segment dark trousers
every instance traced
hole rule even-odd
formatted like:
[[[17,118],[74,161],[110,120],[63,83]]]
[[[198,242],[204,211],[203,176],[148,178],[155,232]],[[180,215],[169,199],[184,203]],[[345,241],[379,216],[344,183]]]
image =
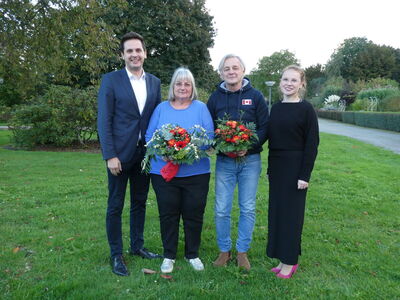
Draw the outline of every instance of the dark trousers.
[[[130,184],[130,246],[132,251],[143,248],[144,242],[143,232],[144,228],[146,207],[146,203],[149,187],[149,176],[141,172],[141,163],[145,151],[143,146],[138,147],[136,153],[131,161],[127,163],[122,163],[122,172],[117,176],[112,175],[107,167],[109,196],[106,217],[106,230],[111,253],[111,257],[122,255],[123,251],[122,232],[122,224],[121,219],[128,180]]]
[[[199,249],[200,245],[204,211],[206,206],[207,198],[209,187],[210,174],[204,174],[186,177],[176,177],[167,183],[160,175],[151,174],[151,179],[154,191],[156,192],[159,213],[161,233],[165,258],[174,259],[176,258],[179,234],[179,227],[180,217],[182,216],[184,228],[185,240],[185,257],[189,259],[195,258],[199,256]]]

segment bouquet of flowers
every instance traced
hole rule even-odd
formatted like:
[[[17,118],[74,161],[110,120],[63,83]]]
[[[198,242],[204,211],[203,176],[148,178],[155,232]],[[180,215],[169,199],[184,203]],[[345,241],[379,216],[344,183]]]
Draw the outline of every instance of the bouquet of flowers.
[[[167,163],[161,170],[161,174],[168,183],[177,174],[180,164],[192,164],[204,157],[208,156],[205,150],[206,146],[212,145],[212,140],[210,140],[205,129],[198,125],[195,126],[187,130],[177,125],[171,124],[164,124],[161,128],[155,131],[151,139],[146,143],[146,154],[142,163],[142,168],[147,174],[150,170],[150,161],[157,156],[161,156]]]
[[[229,120],[229,118],[227,115],[222,119],[217,119],[217,127],[215,130],[215,144],[214,148],[218,151],[224,153],[228,156],[235,159],[240,161],[243,157],[238,156],[237,152],[241,151],[248,150],[254,142],[258,141],[255,124],[251,122],[245,124],[240,121]]]

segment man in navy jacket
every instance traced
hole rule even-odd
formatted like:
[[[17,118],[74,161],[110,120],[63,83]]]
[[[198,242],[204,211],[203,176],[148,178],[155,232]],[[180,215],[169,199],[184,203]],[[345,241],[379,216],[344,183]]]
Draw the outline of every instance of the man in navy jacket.
[[[215,175],[215,218],[217,238],[217,242],[220,252],[219,256],[214,262],[214,266],[224,266],[232,259],[231,250],[232,246],[231,231],[231,212],[235,187],[238,186],[238,198],[240,213],[238,224],[238,235],[236,243],[237,257],[237,265],[249,271],[251,267],[247,254],[250,248],[255,221],[256,195],[261,169],[261,158],[260,153],[267,137],[268,108],[262,93],[251,86],[250,80],[244,77],[245,73],[245,67],[241,57],[229,53],[220,61],[219,71],[222,81],[211,95],[208,101],[207,106],[214,121],[224,119],[227,114],[230,120],[242,121],[245,123],[254,122],[259,140],[250,149],[237,152],[236,156],[244,156],[240,162],[224,153],[218,153],[216,162]]]
[[[120,44],[121,55],[125,62],[125,69],[108,73],[103,76],[98,96],[98,131],[103,158],[107,165],[109,195],[106,218],[106,229],[111,252],[111,262],[112,270],[116,275],[128,276],[129,272],[123,259],[122,231],[121,216],[123,208],[128,179],[130,184],[131,207],[130,212],[130,253],[145,258],[156,258],[160,256],[149,251],[144,247],[144,240],[143,236],[147,196],[149,187],[149,177],[141,172],[141,162],[145,154],[144,138],[152,112],[161,101],[160,80],[151,74],[143,72],[143,63],[147,56],[143,37],[137,33],[129,32],[122,37]]]

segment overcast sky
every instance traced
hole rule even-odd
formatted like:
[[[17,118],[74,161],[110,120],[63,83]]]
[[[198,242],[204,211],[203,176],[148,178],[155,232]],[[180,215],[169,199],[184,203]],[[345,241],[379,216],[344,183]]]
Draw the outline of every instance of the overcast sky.
[[[256,66],[259,59],[286,48],[297,56],[303,68],[319,63],[325,65],[333,51],[346,39],[353,37],[365,37],[377,44],[381,45],[385,44],[400,49],[400,0],[381,0],[377,1],[367,0],[272,0],[206,0],[206,6],[214,19],[214,27],[217,31],[214,48],[210,49],[212,64],[216,69],[222,56],[228,53],[234,53],[242,57],[246,65],[246,72],[250,72]]]

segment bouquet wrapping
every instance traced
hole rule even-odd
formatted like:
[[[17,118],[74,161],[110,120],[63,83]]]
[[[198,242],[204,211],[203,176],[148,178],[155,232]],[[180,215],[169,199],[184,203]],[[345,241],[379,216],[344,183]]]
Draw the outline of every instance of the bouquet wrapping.
[[[205,129],[198,125],[196,125],[187,130],[175,124],[164,124],[161,128],[156,130],[153,134],[152,138],[146,143],[146,154],[142,163],[142,169],[149,174],[150,168],[150,161],[158,156],[162,157],[167,163],[161,170],[160,172],[163,178],[168,182],[174,178],[179,170],[179,165],[184,164],[192,164],[204,157],[208,157],[205,149],[212,144],[212,140],[210,140]]]

